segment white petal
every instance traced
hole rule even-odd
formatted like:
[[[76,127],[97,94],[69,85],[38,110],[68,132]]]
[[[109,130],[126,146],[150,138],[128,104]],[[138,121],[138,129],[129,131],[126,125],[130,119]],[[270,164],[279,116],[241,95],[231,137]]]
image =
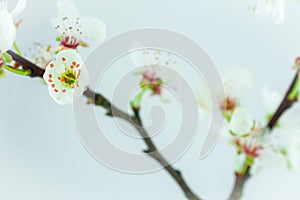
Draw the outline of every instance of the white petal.
[[[56,75],[58,76],[59,75],[65,71],[65,67],[63,63],[57,60],[54,60],[52,61],[47,65],[46,70],[43,76],[43,78],[47,81],[49,78],[49,74]]]
[[[51,97],[55,100],[55,102],[61,105],[64,105],[73,103],[74,90],[72,89],[66,89],[66,92],[64,93],[60,92],[62,91],[56,92],[50,87],[48,87],[49,93]]]
[[[71,17],[67,16],[69,17],[61,17],[51,18],[50,21],[52,25],[58,32],[60,36],[64,35],[73,36],[76,34],[78,33],[74,31],[73,32],[68,30],[70,26],[71,27],[75,30],[77,26],[76,25],[76,18],[78,17]],[[58,29],[56,28],[59,27]],[[66,30],[67,28],[67,32]],[[63,34],[64,32],[65,34]]]
[[[253,126],[253,120],[246,109],[242,108],[238,107],[240,108],[236,108],[231,118],[231,120],[229,125],[229,129],[234,133],[238,135],[243,135],[249,133],[250,133],[251,130]]]
[[[27,0],[19,0],[17,4],[13,10],[12,9],[11,15],[14,19],[15,18],[21,14],[25,8],[27,3]]]
[[[135,66],[147,66],[147,65],[151,66],[155,66],[161,64],[161,62],[162,52],[157,50],[146,50],[142,51],[137,51],[130,54],[131,58],[132,61]],[[165,64],[164,62],[163,64]]]
[[[266,168],[281,167],[286,167],[287,163],[285,157],[280,153],[274,152],[273,150],[269,149],[265,149],[260,152],[260,156],[259,158],[261,162],[260,163],[261,166]]]
[[[263,16],[271,15],[275,21],[275,23],[282,23],[284,19],[285,11],[285,0],[261,0],[257,7],[257,12],[260,14],[265,15]]]
[[[223,81],[226,95],[234,99],[237,98],[239,98],[245,95],[249,92],[252,87],[252,78],[250,73],[244,70],[238,69],[234,70],[233,70],[223,76]]]
[[[275,23],[279,23],[278,24],[283,22],[284,21],[285,9],[285,1],[283,0],[277,0],[277,2],[275,6],[273,14],[273,18],[275,19]]]
[[[78,9],[73,3],[71,0],[58,0],[57,2],[58,12],[58,16],[61,17],[67,17],[65,16],[70,17],[79,17],[80,15],[80,13]]]
[[[101,42],[105,39],[106,35],[106,26],[100,19],[88,16],[83,16],[85,17],[80,17],[79,22],[79,23],[81,26],[81,30],[84,38],[90,39],[96,42]]]
[[[79,69],[80,69],[83,64],[83,62],[81,56],[74,50],[66,50],[59,52],[56,57],[56,60],[62,62],[67,69],[70,69],[70,67],[74,61],[78,64],[81,65],[79,66],[81,67],[72,69],[76,71]]]
[[[82,96],[83,93],[86,89],[89,83],[89,77],[88,72],[85,66],[84,65],[81,69],[81,73],[79,78],[78,81],[78,87],[75,87],[74,98],[73,96],[74,101],[81,96]]]
[[[3,10],[7,10],[7,0],[0,0],[0,11]]]
[[[293,130],[289,130],[289,140],[288,155],[293,168],[294,169],[300,172],[300,131],[299,126],[297,129]]]
[[[11,49],[12,46],[15,40],[16,34],[16,29],[13,20],[11,16],[7,11],[1,10],[0,11],[0,51],[4,51],[3,52],[8,50]]]
[[[276,91],[271,90],[266,84],[262,89],[262,96],[264,104],[267,109],[267,111],[271,113],[275,112],[275,111],[279,105],[282,99],[282,95],[280,95],[280,93]]]

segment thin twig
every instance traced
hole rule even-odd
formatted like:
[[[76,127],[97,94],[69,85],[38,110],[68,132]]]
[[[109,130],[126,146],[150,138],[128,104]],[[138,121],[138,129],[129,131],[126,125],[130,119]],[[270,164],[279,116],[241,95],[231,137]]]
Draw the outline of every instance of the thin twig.
[[[159,152],[156,147],[149,135],[142,125],[142,121],[139,115],[139,112],[137,112],[132,116],[122,111],[115,106],[107,99],[102,95],[93,91],[88,88],[83,94],[91,101],[89,102],[99,106],[105,108],[107,112],[107,116],[114,117],[118,117],[123,119],[133,125],[143,138],[144,141],[148,147],[148,149],[144,151],[146,153],[154,159],[160,164],[164,167],[164,168],[171,176],[180,187],[183,192],[188,199],[193,200],[201,200],[196,194],[194,194],[191,190],[184,179],[180,171],[173,168],[167,161]],[[43,77],[44,70],[38,67],[38,66],[24,58],[11,51],[6,52],[11,55],[14,61],[21,64],[23,68],[31,70],[31,74],[30,77]]]
[[[298,70],[286,93],[284,97],[279,106],[272,117],[269,121],[265,129],[269,129],[270,131],[271,132],[284,112],[290,108],[297,100],[297,98],[293,99],[290,99],[289,96],[295,85],[297,80],[299,71]],[[234,186],[229,199],[232,200],[237,200],[241,199],[243,192],[244,187],[247,180],[251,177],[250,172],[251,167],[249,166],[244,174],[236,173],[235,176],[235,181]]]

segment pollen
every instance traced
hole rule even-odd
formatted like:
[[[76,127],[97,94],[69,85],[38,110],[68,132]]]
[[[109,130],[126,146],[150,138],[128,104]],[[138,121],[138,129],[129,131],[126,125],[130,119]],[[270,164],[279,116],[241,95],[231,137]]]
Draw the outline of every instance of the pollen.
[[[66,91],[66,89],[63,89],[62,92],[65,93]]]
[[[52,74],[49,74],[49,78],[51,79],[52,78]]]
[[[65,57],[62,57],[62,60],[63,62],[67,60],[66,59]]]
[[[55,86],[55,84],[51,84],[51,87],[54,88]]]
[[[50,68],[53,68],[54,66],[54,64],[52,62],[50,65]]]
[[[57,89],[53,89],[55,90],[53,91],[57,93],[59,91]]]

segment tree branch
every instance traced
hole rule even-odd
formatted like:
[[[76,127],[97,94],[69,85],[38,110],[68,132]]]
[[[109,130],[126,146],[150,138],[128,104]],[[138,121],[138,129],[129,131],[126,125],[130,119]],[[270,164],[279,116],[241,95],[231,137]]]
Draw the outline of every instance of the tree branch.
[[[297,98],[291,99],[289,97],[290,94],[296,84],[299,74],[299,70],[297,70],[296,74],[287,91],[284,97],[279,106],[272,117],[269,121],[266,127],[267,130],[268,128],[271,132],[284,112],[290,108],[297,100]],[[244,186],[248,179],[251,177],[250,172],[251,167],[248,167],[245,173],[243,174],[236,173],[235,176],[235,181],[234,186],[229,199],[232,200],[237,200],[241,199],[243,192]]]
[[[105,97],[98,93],[96,93],[88,88],[83,95],[89,99],[89,102],[101,107],[105,108],[107,112],[107,116],[114,117],[118,117],[125,120],[129,123],[135,127],[142,137],[148,148],[148,149],[144,151],[146,153],[154,159],[160,164],[164,167],[164,168],[171,176],[179,186],[187,198],[191,200],[201,200],[197,195],[193,193],[184,179],[180,171],[173,168],[161,154],[160,154],[155,145],[149,136],[149,135],[142,125],[142,121],[139,115],[139,112],[137,112],[132,116],[122,111],[115,106],[108,100]],[[30,77],[38,77],[43,78],[44,70],[40,68],[36,65],[28,60],[11,51],[6,52],[11,55],[14,61],[22,65],[23,69],[29,69],[31,72]]]

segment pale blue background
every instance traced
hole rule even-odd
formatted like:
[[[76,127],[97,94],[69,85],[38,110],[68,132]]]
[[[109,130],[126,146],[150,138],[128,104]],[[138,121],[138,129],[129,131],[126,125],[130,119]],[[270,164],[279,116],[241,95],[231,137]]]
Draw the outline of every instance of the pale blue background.
[[[75,131],[71,106],[60,107],[49,97],[47,89],[39,81],[8,74],[6,78],[2,80],[0,86],[1,96],[0,100],[1,110],[0,119],[1,123],[0,132],[0,199],[11,200],[25,199],[36,200],[69,200],[128,199],[132,200],[149,199],[185,199],[178,187],[164,171],[143,175],[132,175],[116,172],[99,164],[83,148]],[[291,68],[294,58],[300,54],[300,3],[293,0],[288,0],[285,21],[280,25],[274,24],[271,18],[265,18],[254,15],[248,8],[257,1],[235,0],[220,1],[168,0],[94,1],[78,1],[74,1],[85,15],[98,16],[107,24],[109,37],[124,31],[147,26],[172,29],[188,35],[205,48],[221,72],[233,67],[243,67],[254,74],[254,89],[245,101],[254,116],[260,119],[264,116],[264,109],[260,96],[261,85],[268,82],[274,89],[285,90],[292,75]],[[227,199],[233,183],[234,149],[225,141],[221,141],[210,156],[203,161],[197,160],[201,142],[200,136],[185,156],[174,165],[180,169],[195,192],[205,199]],[[245,191],[245,199],[299,199],[300,173],[280,169],[265,170],[249,181]],[[27,49],[34,40],[47,44],[56,35],[48,20],[56,14],[55,1],[28,0],[28,6],[24,13],[24,22],[19,30],[17,40],[22,49]],[[135,150],[141,150],[145,144],[136,142]],[[114,124],[107,119],[108,124]]]

